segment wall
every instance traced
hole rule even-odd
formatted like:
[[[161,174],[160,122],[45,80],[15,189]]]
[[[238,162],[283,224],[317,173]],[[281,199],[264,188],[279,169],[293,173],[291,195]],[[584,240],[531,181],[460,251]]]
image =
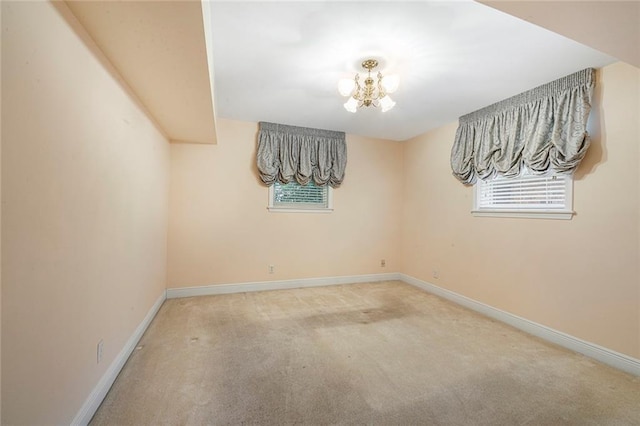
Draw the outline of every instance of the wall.
[[[547,29],[612,56],[640,68],[640,50],[638,46],[640,39],[640,2],[627,0],[617,1],[613,0],[599,1],[588,0],[584,1],[548,0],[542,2],[538,0],[476,0],[476,1]],[[607,28],[607,31],[593,31],[593,28]]]
[[[2,290],[2,278],[1,261],[0,264],[0,385],[2,381],[1,367],[2,363],[1,359],[2,349],[1,350],[2,334],[1,332],[2,328],[1,321],[2,315],[1,310],[2,302],[1,298]],[[2,405],[1,384],[0,387],[0,426],[2,423]],[[2,107],[1,109],[2,102],[0,101],[0,136],[2,133]],[[1,23],[2,21],[2,9],[0,6],[0,31],[2,31]],[[2,74],[2,59],[0,54],[0,81]],[[1,177],[0,180],[0,207],[2,203],[1,188]],[[1,231],[2,227],[0,226],[0,260],[1,258]],[[1,143],[0,144],[0,177],[1,175]],[[2,89],[0,83],[0,100],[2,99]],[[0,209],[0,225],[2,221],[1,216],[1,207]],[[1,141],[1,135],[0,140]]]
[[[399,143],[347,135],[348,160],[345,179],[341,187],[334,191],[334,211],[329,214],[267,212],[268,190],[259,179],[255,164],[258,124],[219,119],[217,123],[218,146],[171,144],[171,182],[168,271],[168,288],[178,287],[302,278],[354,275],[399,271],[399,220],[401,201],[402,148]],[[275,274],[268,274],[269,264],[275,265]],[[386,259],[387,268],[380,268],[380,259]]]
[[[69,424],[111,362],[164,290],[166,279],[166,238],[168,207],[169,146],[167,142],[127,92],[62,3],[38,2],[2,2],[2,281],[2,423],[16,425]],[[104,358],[99,365],[96,359],[96,344],[104,339]]]
[[[594,143],[576,174],[574,189],[574,208],[577,214],[571,221],[471,217],[472,188],[463,186],[450,174],[449,157],[457,123],[452,123],[404,143],[404,205],[401,255],[404,273],[585,340],[640,359],[640,277],[638,261],[640,255],[639,100],[640,71],[622,62],[600,69],[590,128]],[[439,278],[433,278],[433,271],[439,271]]]

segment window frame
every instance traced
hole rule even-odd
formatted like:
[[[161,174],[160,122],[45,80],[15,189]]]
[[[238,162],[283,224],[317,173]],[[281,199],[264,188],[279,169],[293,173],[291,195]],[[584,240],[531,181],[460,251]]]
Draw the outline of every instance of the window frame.
[[[275,202],[275,185],[278,183],[274,183],[268,187],[268,203],[267,208],[269,212],[292,213],[331,213],[333,210],[333,188],[329,185],[322,186],[322,188],[327,190],[327,207],[322,207],[314,205],[309,205],[305,206],[302,202],[299,206],[290,205],[277,205]]]
[[[479,204],[481,185],[490,181],[484,181],[478,180],[473,186],[473,206],[471,212],[473,216],[480,217],[498,217],[519,218],[571,220],[575,213],[573,209],[573,176],[569,174],[559,174],[551,173],[546,175],[541,175],[542,177],[555,178],[564,178],[565,182],[565,205],[563,209],[556,209],[535,208],[531,209],[523,208],[494,208],[480,207]],[[523,175],[512,179],[516,180],[531,177],[535,176],[525,172]],[[541,177],[539,175],[534,177]]]

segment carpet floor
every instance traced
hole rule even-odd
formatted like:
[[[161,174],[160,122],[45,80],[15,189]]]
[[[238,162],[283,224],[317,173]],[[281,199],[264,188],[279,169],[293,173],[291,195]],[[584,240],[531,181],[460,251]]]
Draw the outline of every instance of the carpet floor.
[[[167,300],[134,351],[92,421],[90,425],[228,425],[249,424],[272,425],[308,424],[443,425],[640,425],[640,379],[548,343],[401,282],[372,283]]]

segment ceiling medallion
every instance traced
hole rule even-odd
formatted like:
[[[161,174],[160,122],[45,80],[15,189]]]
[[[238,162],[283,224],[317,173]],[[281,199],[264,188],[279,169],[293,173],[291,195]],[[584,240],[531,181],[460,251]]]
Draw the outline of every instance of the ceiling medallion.
[[[392,93],[397,89],[399,81],[398,76],[389,76],[383,79],[383,75],[378,72],[375,80],[371,75],[371,70],[378,66],[378,61],[374,59],[368,59],[362,62],[362,67],[367,70],[368,74],[364,80],[364,85],[360,84],[360,75],[356,74],[354,79],[341,79],[338,84],[338,88],[341,95],[345,96],[349,96],[349,100],[344,104],[345,109],[350,112],[355,113],[359,107],[380,106],[383,113],[394,107],[396,103],[387,94]]]

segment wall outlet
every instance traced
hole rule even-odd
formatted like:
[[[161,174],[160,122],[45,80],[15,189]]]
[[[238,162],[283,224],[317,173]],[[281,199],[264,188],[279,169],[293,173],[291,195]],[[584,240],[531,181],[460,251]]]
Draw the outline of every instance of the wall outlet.
[[[269,274],[273,274],[274,272],[274,265],[269,265],[268,270]]]
[[[386,261],[385,259],[381,259],[380,264],[381,267],[386,267]]]
[[[434,269],[432,275],[434,279],[438,279],[439,277],[439,271]]]
[[[97,363],[99,363],[102,361],[103,355],[103,348],[104,344],[102,339],[98,342],[97,347]]]

